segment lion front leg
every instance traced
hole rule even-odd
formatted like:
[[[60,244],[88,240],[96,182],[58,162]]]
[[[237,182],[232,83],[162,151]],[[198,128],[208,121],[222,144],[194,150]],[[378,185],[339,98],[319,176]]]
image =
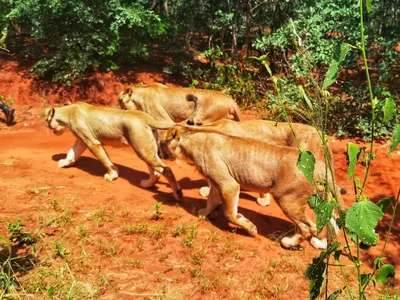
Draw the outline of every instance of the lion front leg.
[[[215,187],[211,186],[212,187],[207,187],[208,189],[208,194],[207,204],[206,208],[200,209],[198,212],[200,218],[203,219],[207,218],[212,219],[216,218],[217,214],[216,214],[215,210],[221,203],[221,199],[219,193],[219,192]]]
[[[78,138],[75,142],[72,148],[69,150],[65,159],[60,159],[58,162],[58,167],[62,168],[71,166],[75,164],[76,160],[80,159],[79,158],[82,154],[87,148],[86,144]]]
[[[264,194],[260,193],[260,197],[257,198],[257,202],[260,206],[265,207],[265,206],[269,206],[271,201],[271,195],[268,193]]]
[[[93,143],[92,145],[88,146],[92,153],[98,158],[105,168],[106,168],[107,172],[104,176],[104,179],[108,181],[112,181],[118,178],[118,169],[111,161],[102,145],[98,142],[99,143]]]
[[[240,187],[237,183],[230,188],[225,188],[221,192],[221,196],[222,202],[224,209],[224,214],[228,220],[230,222],[241,227],[247,231],[253,237],[257,235],[257,229],[255,225],[249,220],[242,215],[243,214],[238,213],[238,205],[239,199]]]

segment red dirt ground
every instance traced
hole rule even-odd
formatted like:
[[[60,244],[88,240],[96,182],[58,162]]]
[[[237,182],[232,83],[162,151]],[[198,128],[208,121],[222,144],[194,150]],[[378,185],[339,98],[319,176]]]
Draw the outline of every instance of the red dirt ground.
[[[239,230],[232,235],[233,228],[221,215],[213,222],[198,220],[196,210],[205,206],[206,200],[199,196],[198,189],[206,183],[191,167],[168,162],[184,190],[185,200],[178,205],[173,200],[171,192],[163,178],[156,188],[147,190],[139,187],[138,183],[147,176],[147,169],[130,148],[107,148],[112,161],[120,167],[120,178],[111,183],[103,180],[104,170],[99,161],[87,151],[74,167],[59,170],[56,161],[65,156],[75,139],[69,132],[58,138],[46,127],[42,117],[44,106],[51,103],[82,100],[103,105],[115,106],[116,98],[115,90],[127,84],[161,82],[169,84],[171,80],[156,69],[143,72],[138,67],[128,72],[98,74],[70,88],[60,88],[55,85],[40,82],[28,77],[27,67],[9,58],[0,58],[0,94],[15,100],[17,124],[9,128],[0,122],[0,235],[6,235],[4,223],[21,218],[28,231],[35,232],[40,228],[40,234],[48,240],[62,240],[71,253],[66,261],[79,282],[102,286],[100,293],[102,299],[162,298],[173,299],[253,299],[255,295],[268,299],[308,299],[308,280],[304,279],[306,267],[319,252],[305,242],[303,251],[289,251],[281,248],[275,237],[292,230],[293,226],[274,202],[267,208],[256,205],[254,193],[241,193],[239,211],[255,223],[259,230],[259,238],[251,238]],[[387,155],[389,144],[377,143],[375,150],[375,157],[365,193],[374,201],[396,195],[400,187],[400,151]],[[347,206],[353,203],[351,182],[347,178],[345,151],[348,140],[330,139],[334,156],[338,184],[348,191],[344,198]],[[385,257],[399,272],[400,256],[400,211],[397,211],[394,226],[386,248]],[[146,221],[151,227],[166,223],[168,234],[154,238],[144,235],[128,235],[123,229],[125,225]],[[391,216],[389,211],[378,227],[380,245],[361,252],[365,268],[371,267],[375,257],[380,253]],[[182,238],[171,236],[172,230],[184,222],[197,225],[198,231],[193,248],[182,246]],[[150,220],[150,211],[159,200],[165,212],[161,221]],[[66,225],[51,225],[48,219],[59,217],[62,212],[68,212],[73,220]],[[84,225],[90,233],[84,244],[76,233]],[[344,284],[338,272],[332,284],[339,289]],[[193,263],[194,253],[201,257],[202,263]],[[38,260],[49,255],[42,248]],[[258,114],[248,111],[246,118],[253,118]],[[200,268],[203,276],[194,276],[196,268]],[[106,278],[107,284],[97,282],[101,276]],[[30,277],[28,273],[20,279],[27,282]],[[395,282],[398,287],[398,274]]]

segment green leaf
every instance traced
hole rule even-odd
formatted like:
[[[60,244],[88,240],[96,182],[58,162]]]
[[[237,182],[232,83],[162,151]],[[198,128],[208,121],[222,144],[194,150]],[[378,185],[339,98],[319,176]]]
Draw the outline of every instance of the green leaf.
[[[329,68],[325,76],[325,78],[323,84],[322,89],[326,89],[327,88],[334,83],[335,83],[339,68],[339,66],[337,62],[335,61],[333,61],[329,67]]]
[[[314,211],[315,211],[316,219],[317,232],[318,236],[324,227],[329,221],[332,215],[333,210],[334,206],[333,202],[325,201],[323,201],[316,207]]]
[[[369,201],[364,201],[355,203],[347,210],[345,222],[346,228],[357,235],[365,244],[370,245],[376,245],[379,239],[379,235],[375,231],[374,229],[379,221],[383,218],[383,214],[380,208],[375,204]]]
[[[382,261],[386,258],[382,257],[377,257],[374,261],[374,268],[377,270],[381,267],[382,263]]]
[[[367,12],[370,13],[371,11],[371,6],[372,0],[366,0],[366,4]]]
[[[326,251],[323,252],[317,257],[313,259],[313,263],[308,265],[306,272],[306,278],[310,280],[309,290],[310,294],[310,299],[315,299],[321,294],[324,284],[326,277],[326,272],[327,266],[324,260],[329,255],[337,249],[340,245],[339,241],[335,241]]]
[[[336,300],[341,293],[343,292],[344,288],[342,288],[329,295],[327,299],[330,300]]]
[[[348,44],[342,44],[339,49],[338,47],[335,52],[328,70],[325,76],[322,89],[326,89],[327,88],[335,82],[338,74],[339,70],[341,64],[344,60],[351,48],[352,47]]]
[[[361,285],[363,286],[367,285],[372,277],[372,273],[367,273],[369,274],[361,274]]]
[[[311,280],[310,281],[309,290],[310,295],[310,299],[315,299],[321,294],[324,284],[326,277],[326,272],[327,266],[325,262],[322,260],[326,257],[321,258],[321,256],[313,259],[313,263],[308,266],[306,273],[306,278]]]
[[[389,152],[388,154],[392,153],[400,142],[400,124],[398,124],[395,128],[393,136],[392,143],[390,147]]]
[[[339,262],[340,257],[342,253],[342,251],[340,250],[336,251],[335,250],[334,256],[334,260],[338,262]]]
[[[350,179],[353,179],[354,177],[354,173],[357,161],[361,151],[354,143],[350,142],[349,141],[347,149],[348,167],[348,175]]]
[[[322,200],[320,195],[318,194],[312,194],[307,200],[309,207],[312,209],[316,208],[323,200]]]
[[[384,264],[379,270],[378,274],[376,277],[376,281],[380,283],[386,283],[389,277],[392,278],[396,277],[395,276],[395,269],[393,265],[389,264]]]
[[[386,212],[389,205],[393,200],[394,202],[394,197],[389,197],[385,198],[382,198],[382,199],[378,201],[377,205],[381,210],[384,214]]]
[[[304,175],[310,183],[314,183],[313,172],[314,174],[315,159],[314,155],[309,151],[301,151],[297,162],[297,167]]]
[[[386,98],[385,104],[384,105],[382,109],[384,114],[383,122],[386,123],[392,120],[396,113],[396,106],[393,98]]]
[[[339,63],[341,64],[344,60],[349,52],[351,48],[351,45],[346,43],[344,44],[342,44],[340,50],[340,54]]]
[[[48,292],[48,296],[51,298],[49,299],[53,299],[55,287],[54,286],[50,286],[47,290]]]
[[[305,103],[308,108],[312,110],[313,108],[312,104],[304,90],[303,86],[299,85],[298,87],[303,97]]]

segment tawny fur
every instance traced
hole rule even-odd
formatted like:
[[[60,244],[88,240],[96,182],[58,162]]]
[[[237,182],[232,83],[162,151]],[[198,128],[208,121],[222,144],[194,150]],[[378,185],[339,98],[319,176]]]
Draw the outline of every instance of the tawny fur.
[[[320,137],[316,129],[309,125],[297,123],[291,123],[292,128],[297,138],[297,141],[288,123],[284,122],[279,122],[264,120],[247,120],[239,122],[235,122],[228,120],[219,120],[206,126],[228,135],[255,139],[259,141],[274,145],[287,146],[295,148],[301,147],[303,150],[312,152],[315,157],[323,157],[323,149]],[[270,204],[270,194],[261,194],[257,201],[258,204],[262,206],[266,206]],[[199,190],[201,195],[207,197],[209,190],[207,187],[203,187]]]
[[[77,138],[75,143],[68,153],[66,158],[58,161],[59,167],[71,167],[87,148],[97,157],[106,169],[107,173],[103,176],[106,180],[111,181],[118,178],[118,168],[112,163],[103,147],[103,143],[106,143],[118,141],[124,144],[129,144],[140,158],[147,163],[150,174],[149,179],[144,180],[140,183],[142,187],[151,187],[157,183],[161,175],[164,175],[168,181],[173,191],[175,199],[180,200],[182,196],[181,190],[170,168],[163,163],[159,158],[157,154],[157,145],[152,132],[158,129],[166,129],[170,128],[175,124],[171,121],[167,122],[156,121],[148,114],[138,111],[123,111],[118,109],[97,107],[84,103],[76,103],[71,105],[49,109],[46,113],[46,120],[50,129],[57,135],[62,134],[65,128],[69,128]]]
[[[160,144],[162,150],[166,156],[172,159],[176,158],[193,163],[200,172],[211,184],[211,188],[207,203],[207,207],[198,213],[202,216],[207,216],[213,213],[217,206],[222,203],[225,215],[230,222],[243,228],[252,236],[257,235],[257,229],[254,224],[238,212],[239,192],[241,188],[261,193],[270,193],[286,215],[290,219],[296,224],[297,232],[293,237],[286,237],[281,240],[282,246],[286,248],[298,246],[302,241],[316,236],[316,227],[313,221],[306,215],[307,197],[317,192],[315,186],[309,182],[297,167],[298,150],[290,147],[271,145],[253,139],[229,136],[218,132],[210,128],[192,128],[185,126],[176,126],[166,132],[161,139]],[[325,179],[325,163],[317,158],[314,176],[316,180]],[[342,202],[340,194],[329,178],[329,185],[331,189],[335,189],[339,202]]]
[[[154,119],[162,121],[173,121],[177,123],[186,121],[191,125],[201,125],[210,123],[220,119],[229,118],[233,118],[236,122],[242,119],[240,110],[237,104],[228,96],[218,91],[201,89],[174,87],[170,88],[159,83],[155,83],[150,85],[129,87],[120,93],[118,101],[118,106],[123,109],[144,111],[154,117]]]

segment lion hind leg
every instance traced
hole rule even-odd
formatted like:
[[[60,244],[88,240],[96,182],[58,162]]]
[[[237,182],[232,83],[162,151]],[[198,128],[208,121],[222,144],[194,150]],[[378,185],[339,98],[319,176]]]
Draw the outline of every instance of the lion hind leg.
[[[314,236],[315,237],[317,232],[315,224],[306,214],[306,206],[305,202],[301,201],[296,201],[298,195],[287,195],[279,199],[276,199],[286,216],[293,221],[296,225],[296,232],[293,236],[289,237],[284,237],[281,241],[281,245],[285,248],[291,248],[299,246],[302,241],[307,240]]]
[[[149,188],[154,186],[159,180],[160,179],[162,170],[160,170],[161,172],[158,171],[153,168],[154,167],[148,166],[149,172],[149,178],[141,181],[140,184],[141,187],[145,188]],[[160,169],[162,169],[161,167]]]
[[[62,168],[71,166],[75,164],[76,160],[80,159],[79,158],[82,154],[87,148],[86,144],[82,141],[80,139],[76,139],[76,140],[72,148],[69,150],[65,159],[60,159],[58,162],[58,167]]]
[[[257,229],[255,225],[249,220],[241,214],[238,213],[238,207],[240,188],[238,184],[237,184],[230,188],[221,192],[221,196],[222,202],[224,209],[224,214],[228,221],[243,228],[253,237],[257,235]]]

